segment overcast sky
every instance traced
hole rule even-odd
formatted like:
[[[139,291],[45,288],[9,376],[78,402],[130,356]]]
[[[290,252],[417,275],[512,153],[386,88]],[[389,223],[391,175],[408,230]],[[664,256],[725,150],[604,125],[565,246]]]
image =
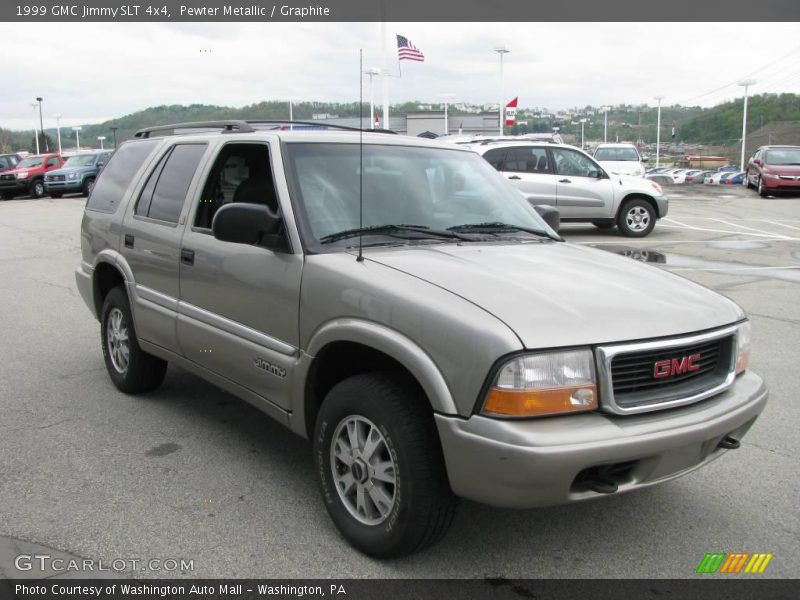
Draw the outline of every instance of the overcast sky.
[[[0,23],[0,37],[6,50],[0,94],[0,127],[19,129],[31,127],[35,116],[29,104],[38,96],[44,96],[45,127],[55,126],[52,114],[63,114],[62,126],[103,121],[155,105],[196,103],[241,106],[265,100],[355,101],[358,97],[358,48],[363,47],[365,67],[381,64],[380,24],[222,23],[166,23],[162,24],[72,23],[20,24]],[[390,101],[399,102],[408,100],[435,101],[438,93],[451,93],[455,100],[477,103],[497,102],[500,92],[499,59],[492,47],[505,42],[511,49],[505,60],[506,101],[518,94],[521,106],[544,106],[554,109],[609,103],[654,103],[653,95],[665,94],[664,103],[715,104],[741,95],[741,88],[729,84],[752,73],[759,82],[751,92],[780,91],[800,93],[800,24],[724,23],[570,23],[564,24],[526,23],[486,24],[392,23],[387,26],[391,70],[397,74],[393,33],[405,35],[427,55],[425,63],[402,62],[403,79],[390,79]],[[377,103],[381,88],[375,84]]]

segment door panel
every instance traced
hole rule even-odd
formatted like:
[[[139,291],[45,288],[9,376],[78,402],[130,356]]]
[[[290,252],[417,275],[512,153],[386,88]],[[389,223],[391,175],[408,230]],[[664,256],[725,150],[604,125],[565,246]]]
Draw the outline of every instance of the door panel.
[[[508,179],[527,197],[537,204],[549,204],[555,206],[557,197],[556,180],[550,169],[549,159],[546,149],[538,147],[515,147],[508,149],[503,165],[503,175]]]
[[[189,219],[192,224],[184,233],[181,245],[185,258],[180,264],[180,296],[177,330],[182,354],[191,360],[245,387],[283,408],[290,408],[289,393],[299,343],[298,318],[303,256],[252,245],[224,242],[216,239],[208,229],[219,206],[232,202],[261,202],[279,211],[271,170],[269,145],[260,143],[230,143],[222,146],[204,178],[206,182]]]
[[[597,178],[596,173],[603,170],[587,156],[579,152],[564,148],[552,148],[553,164],[556,170],[557,194],[557,207],[562,218],[574,218],[587,219],[612,217],[614,190],[612,180],[608,178]]]

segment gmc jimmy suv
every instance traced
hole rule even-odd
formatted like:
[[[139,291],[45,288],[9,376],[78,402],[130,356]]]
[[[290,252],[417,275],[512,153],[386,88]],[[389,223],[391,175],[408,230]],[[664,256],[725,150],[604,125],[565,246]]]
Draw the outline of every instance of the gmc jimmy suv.
[[[581,501],[637,489],[681,476],[736,448],[768,401],[763,381],[748,369],[751,328],[740,306],[706,288],[638,261],[564,242],[516,189],[475,152],[455,145],[384,133],[267,130],[263,123],[236,121],[166,126],[143,130],[116,151],[99,175],[81,221],[82,263],[75,273],[80,294],[100,323],[102,353],[112,382],[126,394],[153,391],[171,362],[241,397],[313,443],[313,460],[324,505],[343,536],[359,550],[376,557],[399,557],[436,543],[450,525],[458,496],[497,506],[525,508]]]

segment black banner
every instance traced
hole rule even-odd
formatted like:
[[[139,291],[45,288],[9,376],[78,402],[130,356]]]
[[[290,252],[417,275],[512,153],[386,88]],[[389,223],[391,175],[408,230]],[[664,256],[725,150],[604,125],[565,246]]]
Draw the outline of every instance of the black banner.
[[[800,17],[800,3],[795,0],[761,0],[755,4],[747,0],[730,0],[721,4],[715,0],[670,0],[666,2],[645,2],[641,0],[574,0],[570,2],[555,2],[549,0],[396,0],[282,0],[278,2],[258,0],[133,0],[129,3],[107,0],[4,0],[0,5],[0,21],[33,22],[156,22],[160,21],[213,22],[229,21],[234,22],[298,21],[319,22],[375,22],[382,21],[405,22],[633,22],[638,21],[705,22],[797,21]]]
[[[452,600],[481,600],[489,598],[503,600],[574,598],[582,600],[655,599],[751,600],[756,599],[782,600],[797,597],[798,580],[739,579],[716,579],[712,577],[688,580],[588,580],[584,579],[554,580],[473,579],[469,580],[251,580],[111,580],[107,579],[83,580],[76,579],[0,580],[0,600],[83,600],[97,598],[108,600],[169,600],[226,599],[237,600],[319,598],[357,600],[407,600],[437,598]]]

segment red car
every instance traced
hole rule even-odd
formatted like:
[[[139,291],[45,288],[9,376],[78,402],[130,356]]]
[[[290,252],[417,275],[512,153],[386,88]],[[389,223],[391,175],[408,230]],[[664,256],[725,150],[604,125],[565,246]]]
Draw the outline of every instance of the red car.
[[[44,181],[45,173],[61,167],[64,163],[63,158],[56,152],[25,157],[21,160],[14,169],[0,174],[0,194],[3,199],[11,199],[18,195],[29,195],[39,199],[45,194]]]
[[[761,146],[749,161],[746,172],[746,183],[749,188],[756,188],[760,196],[764,197],[783,192],[791,192],[800,193],[800,146],[779,145]]]

